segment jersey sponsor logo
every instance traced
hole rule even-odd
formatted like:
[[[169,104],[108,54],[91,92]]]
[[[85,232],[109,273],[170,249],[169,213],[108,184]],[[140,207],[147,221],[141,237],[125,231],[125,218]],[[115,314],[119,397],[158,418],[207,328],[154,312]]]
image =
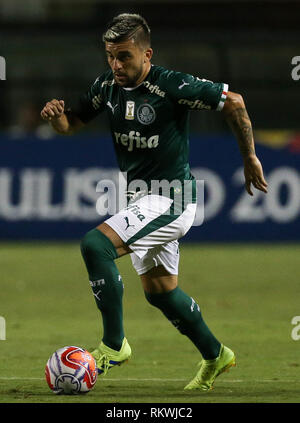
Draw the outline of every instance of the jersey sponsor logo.
[[[148,81],[144,81],[143,83],[145,87],[149,89],[150,92],[155,94],[161,97],[165,97],[166,92],[162,91],[158,85],[154,85],[152,84]]]
[[[128,217],[126,217],[128,216],[124,217],[124,219],[126,223],[127,227],[124,229],[126,230],[130,227],[136,228],[135,227],[135,225],[130,224]]]
[[[186,82],[185,82],[182,78],[182,83],[178,88],[180,91],[184,86],[189,85],[191,84]]]
[[[111,80],[106,80],[102,82],[101,87],[102,89],[105,85],[110,86],[111,86],[115,84],[115,80],[113,79]]]
[[[128,101],[126,102],[126,106],[125,119],[128,120],[134,120],[134,116],[135,102],[133,101]]]
[[[117,144],[121,144],[125,147],[127,147],[128,152],[133,151],[134,147],[138,149],[142,149],[149,148],[149,149],[158,147],[159,141],[159,135],[154,135],[148,138],[146,137],[142,137],[140,133],[135,131],[130,131],[129,134],[123,134],[115,132],[114,131],[115,139],[115,140]]]
[[[93,108],[96,110],[98,110],[100,107],[102,103],[102,98],[100,94],[99,94],[94,97],[93,96],[92,102]]]
[[[139,106],[137,110],[137,118],[139,122],[145,125],[146,125],[152,124],[156,117],[156,114],[154,108],[149,104],[143,104]]]
[[[100,294],[102,291],[103,290],[98,290],[97,292],[93,292],[93,294],[98,301],[101,301]]]
[[[110,106],[110,110],[111,109],[113,114],[114,114],[115,108],[119,105],[117,104],[114,106],[112,105],[110,101],[109,101],[106,103],[109,108]]]
[[[187,105],[191,109],[199,110],[204,109],[210,110],[211,108],[211,106],[210,105],[206,105],[202,100],[195,100],[181,99],[177,102],[182,105]]]
[[[203,78],[196,77],[196,80],[203,82],[205,82],[212,83],[213,85],[213,81]]]
[[[140,211],[140,207],[137,205],[133,204],[129,204],[125,209],[131,212],[141,221],[145,219],[145,217]],[[126,216],[124,219],[128,221],[128,219]],[[131,226],[135,226],[133,225],[128,225]],[[127,222],[126,222],[127,224],[129,223]]]

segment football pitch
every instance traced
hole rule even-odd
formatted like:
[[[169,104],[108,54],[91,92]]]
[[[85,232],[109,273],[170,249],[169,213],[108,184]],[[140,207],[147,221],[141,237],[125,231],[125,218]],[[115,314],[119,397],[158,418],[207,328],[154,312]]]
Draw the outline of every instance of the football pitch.
[[[93,390],[86,395],[74,396],[56,396],[49,389],[44,376],[45,365],[50,355],[58,348],[69,345],[79,346],[90,350],[98,345],[102,328],[99,311],[96,307],[80,252],[78,243],[18,243],[0,243],[0,299],[0,314],[6,321],[5,340],[0,340],[0,403],[285,403],[300,402],[300,340],[292,339],[293,317],[300,315],[300,244],[181,244],[180,286],[199,303],[206,322],[218,339],[236,352],[237,366],[216,379],[214,389],[210,392],[183,391],[184,386],[196,373],[200,356],[193,344],[167,321],[160,312],[146,302],[139,280],[127,256],[117,261],[125,285],[124,296],[125,332],[134,354],[128,363],[110,370],[105,378],[99,378]]]

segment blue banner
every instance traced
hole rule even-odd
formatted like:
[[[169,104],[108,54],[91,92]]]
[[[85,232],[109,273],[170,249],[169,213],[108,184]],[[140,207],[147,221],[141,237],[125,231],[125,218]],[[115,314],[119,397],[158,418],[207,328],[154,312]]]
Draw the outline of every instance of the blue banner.
[[[109,180],[119,184],[119,174],[112,144],[110,137],[81,135],[74,137],[57,137],[45,140],[36,138],[13,139],[1,136],[0,173],[0,239],[5,240],[33,239],[54,240],[66,240],[79,239],[89,230],[109,216],[99,216],[95,206],[100,195],[96,188],[99,180]],[[262,141],[257,143],[257,154],[263,164],[265,176],[269,185],[268,195],[255,190],[254,197],[249,196],[244,189],[243,164],[236,141],[231,135],[202,136],[191,136],[190,143],[190,160],[192,171],[197,180],[204,180],[204,221],[201,225],[202,214],[200,208],[194,225],[183,239],[187,241],[300,241],[300,157],[299,138],[294,137],[292,143],[286,134],[286,141],[279,144],[269,143],[262,137]]]

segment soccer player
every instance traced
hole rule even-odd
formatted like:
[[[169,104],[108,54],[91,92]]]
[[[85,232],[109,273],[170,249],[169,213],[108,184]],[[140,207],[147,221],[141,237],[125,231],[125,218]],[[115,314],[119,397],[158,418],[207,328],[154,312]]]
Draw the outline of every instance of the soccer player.
[[[116,154],[120,170],[126,173],[128,186],[132,186],[138,180],[144,182],[146,189],[129,189],[129,204],[85,235],[81,243],[81,251],[85,262],[96,303],[102,315],[103,336],[97,349],[92,353],[96,360],[99,374],[106,374],[107,370],[128,360],[131,355],[131,349],[124,333],[122,304],[123,284],[115,259],[130,253],[133,265],[141,279],[146,298],[150,304],[160,309],[167,319],[196,346],[202,357],[200,369],[185,389],[210,390],[217,376],[235,364],[235,356],[232,350],[221,343],[213,334],[204,321],[198,304],[178,286],[178,266],[179,258],[178,241],[192,226],[196,211],[195,180],[191,173],[188,160],[189,144],[189,116],[191,110],[216,110],[222,113],[235,134],[244,164],[245,186],[248,193],[253,196],[252,186],[266,193],[267,187],[261,164],[256,155],[251,124],[242,96],[229,91],[227,83],[216,83],[184,73],[166,69],[151,63],[152,53],[149,25],[141,15],[125,13],[117,16],[109,24],[103,36],[107,58],[110,69],[98,77],[74,107],[65,110],[64,101],[55,99],[47,103],[41,112],[42,118],[48,121],[58,134],[71,135],[104,111],[108,114]],[[153,189],[153,181],[168,181],[171,188],[168,195],[160,189]]]

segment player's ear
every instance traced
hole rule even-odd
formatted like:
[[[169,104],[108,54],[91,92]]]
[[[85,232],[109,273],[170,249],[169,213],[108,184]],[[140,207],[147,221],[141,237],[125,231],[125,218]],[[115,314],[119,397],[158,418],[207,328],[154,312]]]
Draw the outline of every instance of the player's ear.
[[[150,47],[145,50],[144,62],[146,63],[146,62],[151,60],[153,53],[153,51]]]

